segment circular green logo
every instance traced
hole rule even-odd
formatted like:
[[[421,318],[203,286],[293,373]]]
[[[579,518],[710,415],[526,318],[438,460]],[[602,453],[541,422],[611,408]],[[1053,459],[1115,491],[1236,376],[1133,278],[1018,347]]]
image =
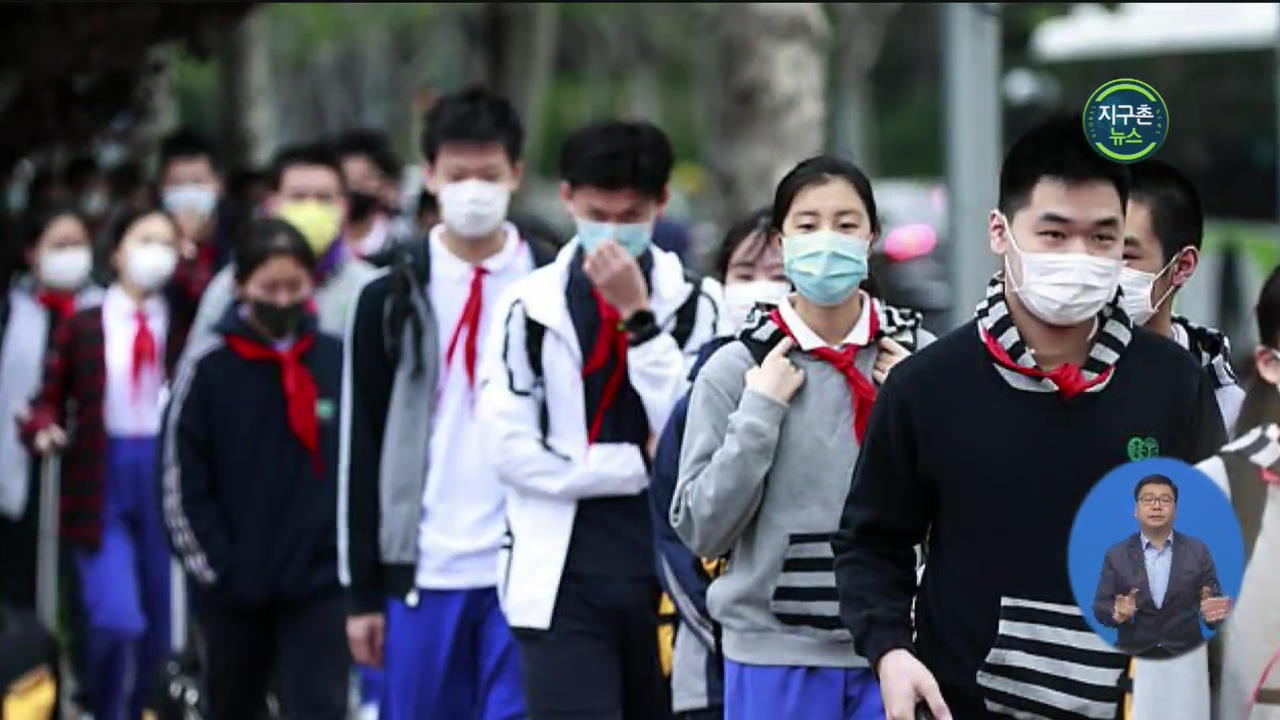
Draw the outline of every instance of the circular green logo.
[[[1090,96],[1083,113],[1083,129],[1090,146],[1101,155],[1116,162],[1129,163],[1140,161],[1155,153],[1167,137],[1169,126],[1169,118],[1167,106],[1157,91],[1147,83],[1134,79],[1116,79],[1102,85]]]
[[[1132,437],[1127,444],[1127,454],[1131,461],[1136,461],[1158,457],[1159,453],[1159,448],[1158,443],[1154,438],[1148,437]]]

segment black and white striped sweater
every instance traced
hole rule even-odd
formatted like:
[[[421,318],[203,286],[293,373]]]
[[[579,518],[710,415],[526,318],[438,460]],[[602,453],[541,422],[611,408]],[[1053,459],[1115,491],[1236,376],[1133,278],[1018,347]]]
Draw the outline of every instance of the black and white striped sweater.
[[[834,545],[842,617],[853,633],[857,651],[875,663],[892,648],[913,650],[935,674],[954,716],[1111,720],[1122,696],[1118,686],[1127,658],[1114,652],[1089,630],[1073,596],[1067,574],[1067,544],[1076,511],[1093,485],[1111,469],[1131,459],[1130,446],[1193,462],[1214,453],[1224,436],[1208,379],[1187,352],[1143,329],[1133,329],[1118,307],[1110,306],[1099,316],[1099,334],[1083,372],[1086,379],[1107,379],[1068,399],[1049,380],[1027,378],[996,364],[983,340],[984,332],[995,338],[1015,364],[1030,362],[997,282],[975,319],[899,365],[880,391]],[[929,560],[917,591],[913,547],[927,536]]]

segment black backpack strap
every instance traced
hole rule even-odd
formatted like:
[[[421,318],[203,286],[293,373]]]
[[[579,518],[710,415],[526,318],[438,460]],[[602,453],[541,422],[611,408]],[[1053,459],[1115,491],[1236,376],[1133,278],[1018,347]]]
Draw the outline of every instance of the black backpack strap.
[[[685,275],[686,281],[691,283],[693,289],[684,302],[678,307],[674,316],[675,322],[671,334],[680,348],[685,348],[694,332],[698,317],[699,302],[705,297],[709,298],[702,285],[702,278],[686,270]],[[719,311],[718,307],[712,302],[712,307],[716,317],[713,317],[712,327],[717,327],[719,323],[718,315]]]
[[[430,274],[430,252],[425,236],[420,241],[403,244],[390,268],[390,287],[386,302],[384,337],[388,357],[393,366],[397,365],[404,350],[402,346],[405,322],[410,323],[413,331],[414,373],[421,373],[424,368],[425,359],[422,354],[421,341],[425,329],[420,318],[413,305],[412,297],[416,294],[426,300],[426,289]]]
[[[543,360],[543,349],[546,330],[545,326],[529,317],[526,312],[525,323],[525,341],[527,357],[533,380],[529,391],[525,392],[513,391],[525,395],[537,393],[539,405],[539,425],[541,445],[549,451],[555,452],[547,442],[550,428],[549,409],[547,401]]]
[[[785,335],[780,329],[770,326],[771,331],[766,336],[764,327],[753,330],[746,330],[739,336],[739,340],[745,345],[757,365],[761,365],[769,353]]]

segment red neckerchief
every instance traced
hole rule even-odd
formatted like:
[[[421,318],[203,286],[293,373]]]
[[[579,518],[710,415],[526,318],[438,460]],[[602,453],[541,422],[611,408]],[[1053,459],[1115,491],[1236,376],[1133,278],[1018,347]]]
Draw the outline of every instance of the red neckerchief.
[[[76,306],[76,297],[74,293],[51,290],[41,290],[37,297],[41,305],[55,314],[58,320],[65,320],[75,313]]]
[[[1070,398],[1106,381],[1115,367],[1109,366],[1091,382],[1084,379],[1079,366],[1071,363],[1062,364],[1050,372],[1022,366],[1013,361],[1006,350],[984,327],[981,331],[984,343],[989,353],[998,364],[1021,375],[1036,379],[1050,379],[1055,383],[1064,398]]]
[[[846,344],[839,351],[823,345],[806,352],[818,359],[829,363],[844,376],[850,388],[854,411],[854,426],[855,436],[860,444],[863,440],[876,394],[875,386],[856,368],[855,359],[858,350],[874,342],[879,332],[878,312],[870,300],[867,309],[870,314],[870,327],[867,345]],[[774,308],[769,315],[770,320],[789,338],[796,339],[778,309]]]
[[[158,356],[156,340],[150,328],[146,314],[144,310],[140,309],[135,312],[136,328],[132,351],[131,378],[135,400],[140,396],[142,374],[148,366],[155,368],[158,363]]]
[[[475,266],[472,275],[469,294],[448,346],[446,357],[446,371],[450,367],[455,350],[465,328],[467,335],[464,352],[469,387],[474,388],[477,359],[477,339],[479,334],[483,305],[483,278],[489,272],[481,266]]]
[[[1260,475],[1263,482],[1275,485],[1280,485],[1280,476],[1268,468],[1264,467],[1260,469]]]
[[[316,410],[318,391],[313,376],[301,358],[314,344],[314,335],[308,334],[301,337],[288,350],[281,352],[244,337],[230,334],[226,336],[227,345],[243,359],[254,361],[269,361],[280,363],[289,425],[304,447],[311,455],[318,480],[323,478],[323,467],[319,450],[319,425]]]
[[[588,434],[588,444],[593,444],[600,433],[606,413],[615,400],[622,381],[626,374],[626,360],[629,343],[619,312],[605,300],[598,290],[593,288],[592,292],[595,299],[600,317],[600,328],[596,338],[596,342],[582,369],[583,377],[603,369],[612,358],[616,362],[606,382]]]

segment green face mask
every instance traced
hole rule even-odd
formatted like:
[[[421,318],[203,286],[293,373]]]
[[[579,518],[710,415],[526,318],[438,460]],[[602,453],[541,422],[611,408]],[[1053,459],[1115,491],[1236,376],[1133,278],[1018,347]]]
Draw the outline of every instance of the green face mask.
[[[340,231],[342,222],[341,210],[339,206],[320,202],[315,200],[304,200],[282,202],[277,211],[277,216],[293,225],[305,238],[317,256],[323,255],[329,248]]]

